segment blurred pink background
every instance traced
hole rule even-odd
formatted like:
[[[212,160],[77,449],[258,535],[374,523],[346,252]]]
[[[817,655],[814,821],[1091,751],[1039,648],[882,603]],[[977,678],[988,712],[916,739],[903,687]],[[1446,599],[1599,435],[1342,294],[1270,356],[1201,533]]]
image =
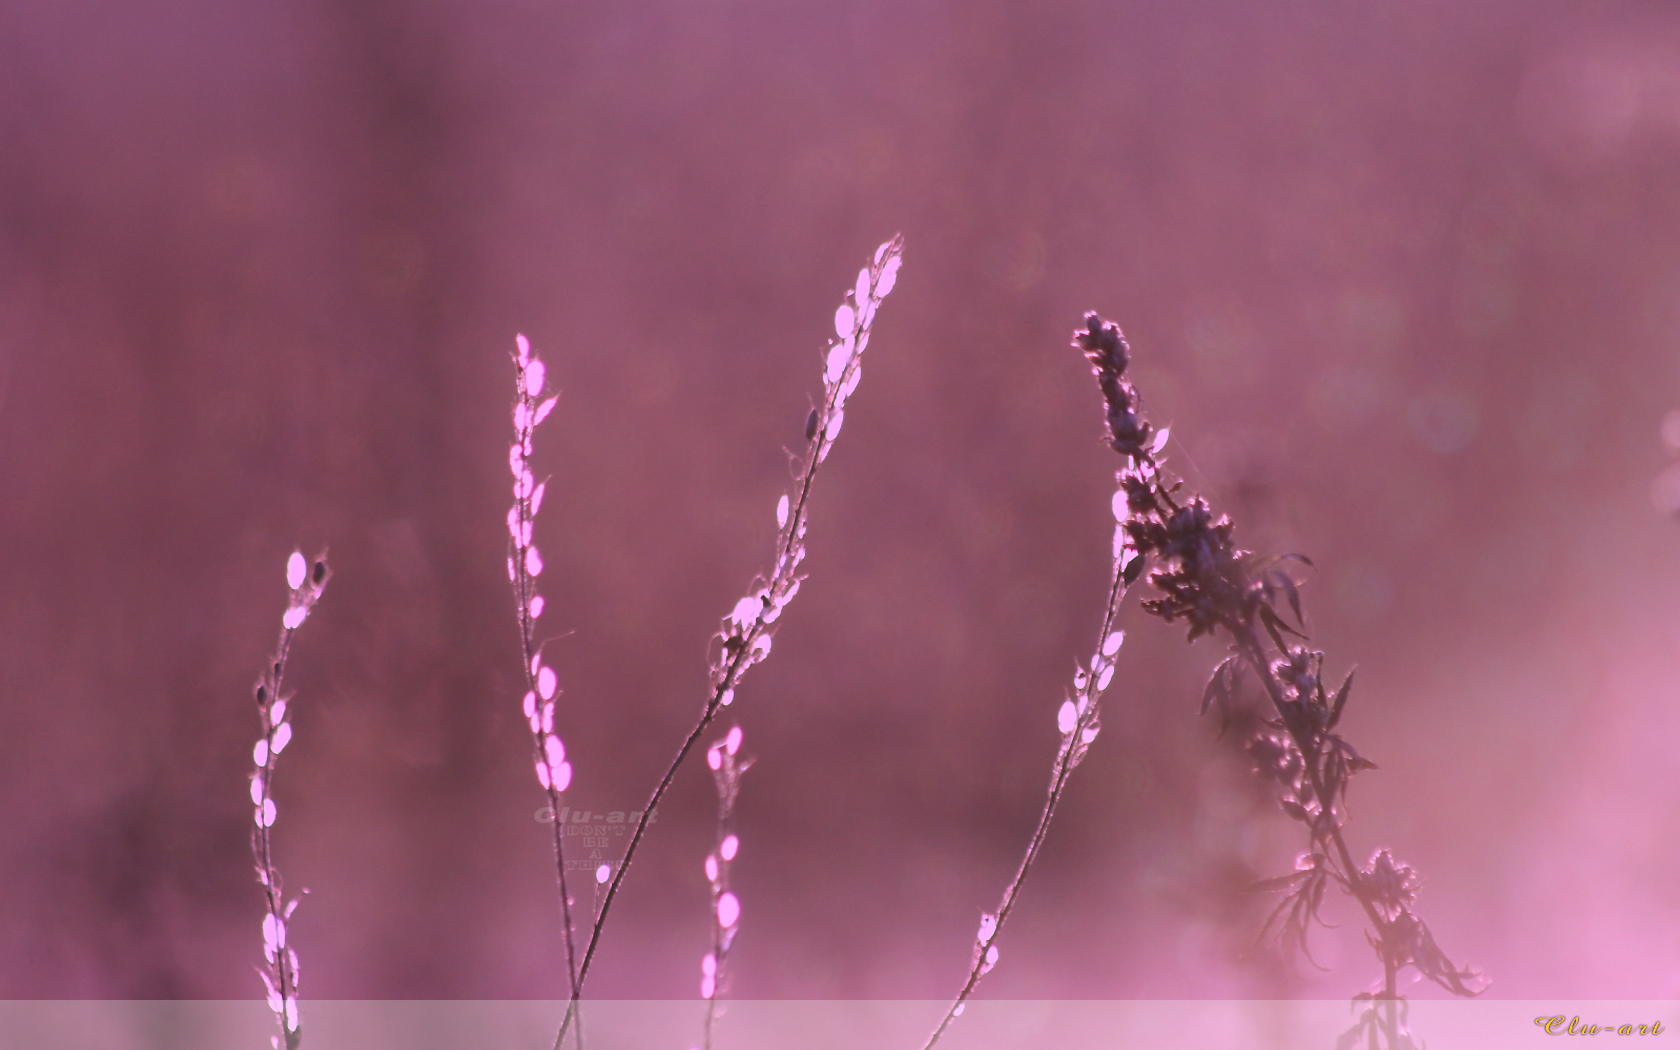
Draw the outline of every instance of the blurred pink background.
[[[279,766],[277,860],[291,887],[311,890],[293,925],[305,998],[554,998],[564,986],[552,866],[522,724],[516,631],[503,567],[514,333],[528,333],[564,394],[535,455],[552,480],[537,531],[577,809],[638,810],[704,700],[707,637],[769,560],[775,520],[839,298],[875,245],[902,230],[907,258],[815,498],[806,583],[734,706],[755,761],[741,796],[735,996],[941,998],[959,986],[981,910],[994,909],[1040,809],[1073,660],[1092,651],[1107,569],[1114,456],[1100,445],[1100,397],[1068,335],[1085,308],[1125,327],[1151,417],[1173,427],[1172,463],[1236,522],[1245,546],[1315,559],[1303,598],[1332,674],[1359,664],[1346,735],[1382,768],[1354,782],[1350,834],[1362,854],[1386,845],[1426,876],[1419,908],[1452,958],[1484,968],[1497,998],[1680,999],[1680,526],[1668,511],[1680,486],[1660,421],[1680,403],[1680,17],[1659,3],[1471,3],[730,2],[23,0],[0,7],[0,717],[0,998],[254,998],[261,904],[248,853],[251,684],[279,626],[287,553],[330,546],[336,577],[293,652],[296,737]],[[1195,709],[1219,646],[1145,619],[1133,605],[1103,734],[1075,779],[980,994],[1006,998],[1347,997],[1381,976],[1354,917],[1314,942],[1325,973],[1248,949],[1267,907],[1244,887],[1289,869],[1301,839]],[[708,935],[702,859],[713,837],[710,776],[697,760],[682,771],[616,907],[589,991],[637,999],[695,996]]]

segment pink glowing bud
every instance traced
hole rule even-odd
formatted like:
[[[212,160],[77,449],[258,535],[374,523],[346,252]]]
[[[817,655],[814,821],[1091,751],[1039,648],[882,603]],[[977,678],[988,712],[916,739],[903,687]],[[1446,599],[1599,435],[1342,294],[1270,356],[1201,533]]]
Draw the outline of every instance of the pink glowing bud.
[[[739,750],[743,737],[743,732],[739,726],[734,726],[729,731],[726,737],[725,746],[729,754],[733,755]]]
[[[295,550],[290,556],[287,563],[287,580],[289,588],[295,591],[303,585],[307,574],[307,564],[301,552]]]
[[[722,763],[722,752],[715,746],[707,750],[707,762],[709,767],[715,771],[721,769]]]
[[[278,699],[272,705],[270,711],[270,716],[271,724],[277,724],[283,721],[286,715],[287,703],[286,699]]]
[[[1065,701],[1058,711],[1057,724],[1059,731],[1064,735],[1072,731],[1077,721],[1077,712],[1074,704],[1070,701]]]
[[[563,744],[559,737],[550,734],[545,737],[544,744],[545,755],[550,766],[556,769],[564,764],[565,752]]]
[[[282,723],[274,729],[271,752],[277,756],[285,747],[292,737],[292,726],[288,723]]]
[[[309,610],[301,605],[290,608],[284,613],[282,621],[284,627],[288,630],[296,630],[306,618]]]
[[[526,551],[525,565],[527,573],[534,578],[542,573],[543,563],[536,547],[532,546]]]
[[[704,863],[704,871],[709,882],[716,883],[719,873],[719,869],[718,858],[714,855],[708,853]]]
[[[540,617],[545,605],[544,600],[539,594],[532,597],[529,603],[529,616],[533,619]]]
[[[535,764],[535,770],[537,778],[542,787],[546,789],[551,786],[551,777],[549,768],[545,760],[538,760]]]
[[[263,980],[267,991],[267,1002],[272,1011],[279,1015],[283,1009],[283,1003],[279,992],[275,989],[272,980],[266,972],[258,971]]]
[[[875,293],[877,298],[884,298],[895,286],[897,273],[901,264],[902,256],[893,256],[884,266],[876,286]]]
[[[532,424],[534,426],[541,423],[553,409],[557,403],[558,399],[558,394],[545,400],[536,408],[533,419]],[[533,392],[532,396],[536,396]]]
[[[265,784],[261,776],[252,777],[251,786],[251,795],[253,804],[261,806],[263,800]]]
[[[556,769],[554,775],[554,791],[565,791],[571,781],[573,770],[569,763],[562,762]]]
[[[717,961],[714,953],[707,953],[702,960],[702,973],[706,976],[714,976],[717,971]]]
[[[715,977],[708,975],[702,977],[700,984],[700,993],[702,998],[709,1000],[713,998],[716,987]]]
[[[870,297],[869,293],[870,287],[870,277],[869,268],[860,269],[853,293],[855,301],[862,309]]]
[[[274,954],[274,950],[285,946],[286,931],[284,922],[277,918],[273,913],[264,916],[263,925],[264,945],[270,948],[270,954]]]
[[[531,496],[531,514],[534,518],[539,511],[542,502],[546,487],[546,482],[537,485]]]
[[[720,844],[719,853],[724,861],[732,861],[738,853],[739,841],[737,836],[730,834]]]
[[[784,493],[780,498],[776,510],[776,516],[779,528],[786,527],[789,510],[789,497]]]
[[[849,305],[843,304],[837,309],[834,320],[836,335],[842,339],[852,336],[855,317],[854,309]]]
[[[544,705],[540,719],[537,724],[543,733],[551,733],[553,729],[555,710],[555,704],[551,701]]]
[[[557,677],[551,668],[544,666],[539,670],[537,678],[538,693],[545,701],[553,697],[557,687]]]
[[[853,348],[849,339],[845,339],[830,350],[827,358],[825,372],[825,381],[830,384],[838,382],[844,374],[845,369],[851,358]]]
[[[523,702],[523,709],[525,716],[529,719],[536,717],[537,709],[537,695],[533,692],[526,692]]]
[[[521,333],[516,336],[516,345],[518,356],[518,361],[522,367],[529,361],[530,355],[530,344],[526,337]]]
[[[532,359],[524,368],[524,390],[526,395],[533,398],[539,396],[542,391],[546,374],[545,366],[540,359]]]
[[[526,402],[522,400],[515,404],[513,412],[513,420],[516,431],[524,432],[530,419],[530,413]]]
[[[728,706],[733,703],[734,695],[734,689],[726,689],[720,698],[720,706]]]
[[[738,899],[733,893],[726,892],[719,896],[717,907],[717,917],[720,926],[726,929],[733,928],[736,924],[740,916],[740,907]]]
[[[254,764],[261,767],[266,767],[269,756],[269,746],[266,739],[261,739],[256,744],[253,750],[253,754]]]
[[[512,475],[517,478],[526,471],[522,446],[517,442],[510,446],[509,459],[509,465]]]
[[[275,803],[270,799],[264,799],[256,815],[256,823],[262,827],[273,827],[277,814]]]
[[[1119,649],[1124,640],[1125,635],[1123,631],[1115,631],[1105,639],[1101,649],[1102,655],[1106,657],[1112,657]]]
[[[613,870],[609,864],[601,864],[596,871],[596,879],[598,884],[604,884],[609,881]]]

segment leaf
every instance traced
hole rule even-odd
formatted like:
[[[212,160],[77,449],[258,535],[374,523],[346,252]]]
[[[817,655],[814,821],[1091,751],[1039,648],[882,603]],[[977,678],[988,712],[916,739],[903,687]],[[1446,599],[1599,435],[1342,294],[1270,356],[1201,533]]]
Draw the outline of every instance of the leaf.
[[[1258,608],[1259,615],[1266,629],[1276,644],[1280,652],[1287,652],[1288,646],[1279,631],[1279,627],[1283,626],[1278,616],[1269,605],[1262,604]]]
[[[1142,575],[1147,559],[1139,555],[1131,560],[1122,571],[1123,582],[1129,587]]]
[[[1332,701],[1330,717],[1326,728],[1333,728],[1339,720],[1344,705],[1347,699],[1356,668],[1350,670],[1344,681],[1338,689]]]
[[[1230,697],[1233,681],[1230,671],[1237,658],[1235,655],[1228,657],[1217,666],[1212,673],[1205,688],[1201,704],[1200,713],[1205,715],[1211,703],[1217,698],[1222,710],[1227,706]]]
[[[1281,584],[1285,590],[1298,624],[1304,627],[1304,623],[1298,591],[1295,582],[1282,572],[1278,573]]]

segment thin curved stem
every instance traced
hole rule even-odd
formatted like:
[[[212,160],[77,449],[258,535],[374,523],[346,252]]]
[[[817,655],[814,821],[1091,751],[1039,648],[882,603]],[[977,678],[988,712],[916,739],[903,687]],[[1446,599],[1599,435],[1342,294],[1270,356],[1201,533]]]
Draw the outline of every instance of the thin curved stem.
[[[1054,764],[1048,797],[1015,876],[1005,889],[990,935],[979,943],[967,979],[942,1019],[925,1044],[923,1050],[931,1050],[961,1011],[981,978],[991,967],[986,956],[1012,910],[1025,879],[1045,840],[1056,809],[1073,769],[1082,757],[1083,749],[1089,742],[1082,739],[1084,732],[1095,725],[1098,698],[1101,692],[1094,671],[1079,692],[1086,694],[1086,708],[1078,716],[1072,729],[1065,733]],[[1098,637],[1097,659],[1101,658],[1127,587],[1123,580],[1122,563],[1116,559],[1104,617]]]

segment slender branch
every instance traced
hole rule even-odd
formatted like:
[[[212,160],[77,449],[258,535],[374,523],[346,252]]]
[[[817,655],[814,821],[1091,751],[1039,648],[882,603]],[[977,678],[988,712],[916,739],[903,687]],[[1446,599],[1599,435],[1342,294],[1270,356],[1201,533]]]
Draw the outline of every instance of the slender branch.
[[[608,914],[652,816],[696,740],[706,731],[721,709],[733,702],[736,684],[747,668],[767,657],[771,647],[771,628],[798,590],[802,578],[795,573],[805,555],[804,540],[808,522],[808,505],[817,470],[828,454],[844,423],[844,405],[861,379],[861,355],[867,345],[876,309],[895,285],[902,258],[902,237],[895,237],[879,247],[834,317],[837,338],[826,350],[824,373],[825,397],[808,422],[803,469],[794,501],[784,494],[777,506],[779,533],[775,566],[768,581],[755,584],[754,591],[739,601],[718,634],[722,646],[712,665],[712,688],[699,719],[679,749],[652,794],[628,842],[624,858],[612,878],[593,924],[577,975],[577,981],[554,1043],[558,1050],[577,1011],[582,988],[597,949]]]
[[[1090,674],[1082,668],[1075,675],[1074,694],[1079,700],[1065,703],[1059,723],[1063,736],[1053,765],[1049,794],[1016,873],[1006,888],[996,914],[983,916],[969,973],[960,991],[923,1047],[930,1050],[965,1007],[966,1002],[981,979],[997,963],[998,953],[994,942],[1011,913],[1023,883],[1046,838],[1052,818],[1074,768],[1080,762],[1099,728],[1097,703],[1112,671],[1110,639],[1116,637],[1112,628],[1127,589],[1124,572],[1131,562],[1122,553],[1114,559],[1112,579]]]
[[[508,570],[515,597],[525,685],[524,711],[530,728],[534,771],[546,795],[552,829],[567,962],[569,999],[576,1002],[581,984],[575,945],[575,930],[564,849],[564,826],[561,821],[563,793],[573,777],[561,738],[555,731],[555,712],[559,691],[556,672],[542,664],[540,648],[534,641],[535,622],[545,605],[535,586],[544,566],[534,540],[534,525],[548,482],[537,482],[527,463],[533,452],[535,427],[553,410],[559,395],[546,396],[546,368],[524,335],[516,337],[517,398],[512,412],[515,436],[509,451],[509,465],[514,477],[514,502],[507,517],[510,539]],[[578,1050],[584,1048],[581,1022],[575,1039]]]
[[[744,736],[738,725],[708,748],[707,762],[712,771],[718,795],[718,811],[716,847],[706,858],[705,869],[711,893],[712,915],[712,950],[702,961],[701,995],[707,1002],[703,1030],[703,1050],[712,1050],[713,1031],[718,1012],[718,1003],[725,993],[727,957],[737,931],[740,914],[739,901],[730,889],[730,870],[739,847],[739,838],[733,832],[734,807],[739,793],[741,774],[752,765],[752,758],[736,758]]]
[[[282,694],[284,674],[293,638],[322,594],[330,573],[324,552],[311,564],[295,550],[287,562],[287,580],[290,593],[275,654],[253,689],[262,724],[262,734],[252,753],[256,769],[251,780],[251,795],[254,806],[253,850],[259,882],[263,885],[266,909],[263,930],[266,969],[260,972],[281,1032],[274,1045],[296,1050],[302,1044],[297,1001],[298,960],[288,943],[287,924],[299,898],[285,902],[280,874],[274,864],[271,832],[278,813],[271,796],[277,758],[292,738],[292,725],[287,719],[290,698]]]

